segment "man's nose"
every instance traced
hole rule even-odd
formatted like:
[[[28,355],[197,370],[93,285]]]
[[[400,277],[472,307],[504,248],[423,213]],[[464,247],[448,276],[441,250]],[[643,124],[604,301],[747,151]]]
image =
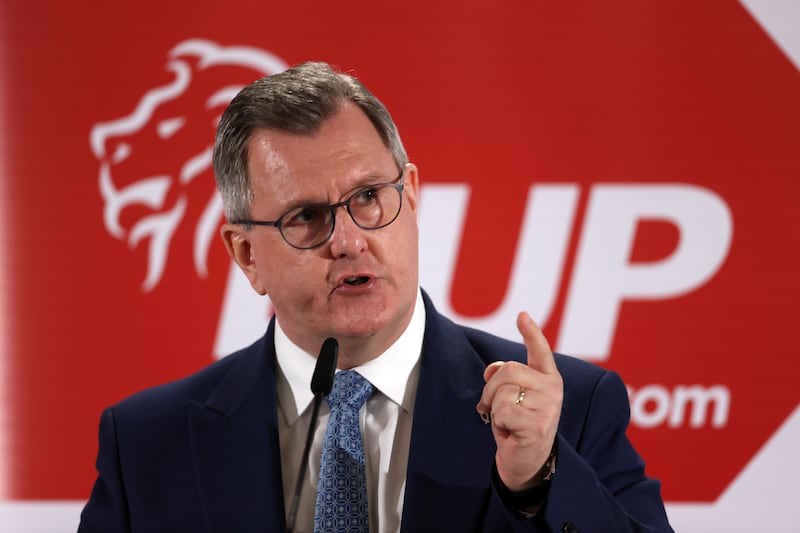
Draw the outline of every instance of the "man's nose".
[[[333,232],[330,238],[330,250],[332,255],[337,258],[355,256],[362,253],[367,249],[366,230],[358,226],[353,219],[345,206],[341,206],[333,212],[333,219],[334,227]]]

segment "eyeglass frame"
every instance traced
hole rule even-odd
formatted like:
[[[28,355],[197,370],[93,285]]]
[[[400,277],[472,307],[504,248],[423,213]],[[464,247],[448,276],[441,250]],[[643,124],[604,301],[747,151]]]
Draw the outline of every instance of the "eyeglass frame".
[[[335,230],[336,216],[336,210],[341,207],[345,207],[348,214],[353,222],[360,228],[364,230],[375,230],[384,228],[392,224],[398,217],[403,206],[404,176],[404,170],[400,170],[398,177],[391,181],[367,185],[358,188],[344,200],[333,204],[317,203],[302,204],[291,208],[282,213],[277,219],[270,221],[247,219],[238,219],[230,222],[236,225],[249,225],[273,227],[277,228],[283,240],[291,247],[302,250],[310,250],[322,246],[329,241]],[[331,218],[330,228],[327,236],[320,243],[307,247],[297,246],[289,241],[284,234],[282,227],[283,219],[290,213],[302,207],[328,208]],[[400,197],[400,201],[397,212],[388,222],[376,227],[364,227],[356,220],[350,208],[350,203],[352,199],[365,190],[380,186],[387,186],[396,190]],[[393,182],[401,180],[399,184]]]

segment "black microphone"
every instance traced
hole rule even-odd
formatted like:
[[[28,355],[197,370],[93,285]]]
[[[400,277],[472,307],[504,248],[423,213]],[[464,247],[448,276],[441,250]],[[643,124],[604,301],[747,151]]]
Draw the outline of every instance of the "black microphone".
[[[311,384],[311,390],[314,395],[313,404],[313,409],[294,493],[291,509],[287,519],[287,533],[293,533],[301,494],[305,479],[308,460],[321,404],[324,397],[330,393],[332,389],[338,356],[338,341],[333,338],[327,338],[322,345],[312,377]]]

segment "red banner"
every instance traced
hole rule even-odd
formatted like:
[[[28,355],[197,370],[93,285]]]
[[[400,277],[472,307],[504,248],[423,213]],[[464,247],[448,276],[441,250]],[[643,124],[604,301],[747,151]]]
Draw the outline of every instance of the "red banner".
[[[540,322],[554,348],[617,370],[629,386],[632,420],[629,436],[646,460],[649,475],[659,478],[676,530],[751,530],[757,508],[790,518],[800,466],[791,445],[800,439],[799,368],[793,347],[794,305],[799,299],[796,197],[800,192],[800,43],[789,28],[800,27],[800,8],[745,2],[632,2],[578,6],[532,2],[419,2],[397,6],[267,3],[173,5],[84,1],[0,4],[0,163],[2,210],[2,352],[0,356],[0,517],[30,516],[70,530],[50,504],[72,501],[74,520],[93,483],[97,425],[101,409],[144,387],[184,376],[260,335],[270,312],[269,301],[256,296],[228,260],[217,232],[222,216],[209,163],[216,119],[237,89],[258,77],[309,59],[325,60],[355,74],[387,105],[421,174],[421,282],[441,311],[460,321],[515,339],[514,315],[525,308]],[[43,502],[48,512],[24,514],[29,501]]]

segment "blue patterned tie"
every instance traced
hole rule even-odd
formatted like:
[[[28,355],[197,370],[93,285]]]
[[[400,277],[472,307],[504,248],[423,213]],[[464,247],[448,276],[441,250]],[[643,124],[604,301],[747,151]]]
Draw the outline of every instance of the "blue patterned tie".
[[[365,468],[365,454],[359,423],[359,411],[373,392],[373,385],[354,370],[336,373],[332,391],[327,397],[331,410],[322,448],[319,485],[316,502],[314,532],[319,533],[335,533],[369,532],[369,523]]]

